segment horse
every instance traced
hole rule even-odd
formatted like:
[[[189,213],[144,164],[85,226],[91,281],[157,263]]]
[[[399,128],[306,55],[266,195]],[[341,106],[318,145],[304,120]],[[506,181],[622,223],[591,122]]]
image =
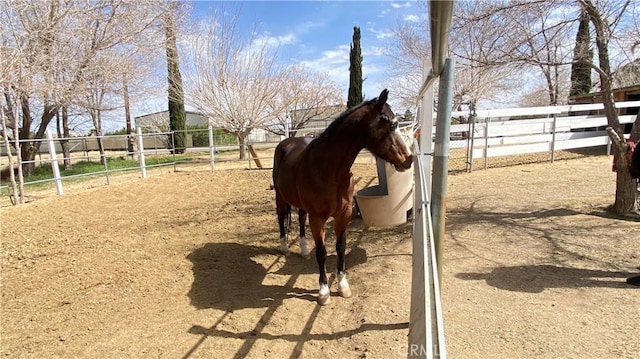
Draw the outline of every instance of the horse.
[[[306,245],[305,224],[308,216],[311,231],[315,244],[315,254],[319,270],[319,281],[318,304],[325,305],[331,300],[325,265],[327,254],[325,246],[325,224],[330,217],[334,217],[334,231],[336,238],[338,294],[342,297],[349,298],[352,294],[347,280],[345,268],[346,230],[351,219],[353,203],[354,183],[352,178],[351,167],[360,151],[366,148],[372,153],[390,163],[399,171],[409,170],[413,161],[413,156],[398,130],[398,123],[391,108],[387,103],[389,91],[385,88],[378,97],[364,102],[341,113],[317,138],[301,137],[293,137],[285,139],[278,144],[274,152],[273,181],[275,192],[276,209],[280,234],[280,252],[289,255],[287,236],[291,220],[291,207],[297,207],[300,227],[299,239],[302,257],[309,258],[309,250]]]

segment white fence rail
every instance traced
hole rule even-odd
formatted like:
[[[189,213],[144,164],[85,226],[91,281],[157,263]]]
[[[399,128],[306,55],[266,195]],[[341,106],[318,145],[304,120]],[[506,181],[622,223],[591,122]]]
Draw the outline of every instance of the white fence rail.
[[[475,117],[467,112],[453,112],[452,118],[463,118],[466,124],[451,125],[451,135],[450,148],[466,149],[468,165],[472,164],[474,159],[485,159],[493,157],[548,152],[552,162],[556,151],[610,145],[605,129],[608,123],[606,117],[601,114],[584,114],[592,112],[602,112],[603,104],[588,104],[581,105],[553,106],[530,108],[476,111]],[[616,103],[617,109],[640,108],[640,100]],[[620,123],[624,125],[631,124],[635,121],[636,115],[619,115]]]

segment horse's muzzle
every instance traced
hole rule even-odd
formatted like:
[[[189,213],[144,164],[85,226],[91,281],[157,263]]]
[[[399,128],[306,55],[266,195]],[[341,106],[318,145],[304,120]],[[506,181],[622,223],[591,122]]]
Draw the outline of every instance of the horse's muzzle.
[[[399,172],[403,172],[411,168],[411,166],[413,162],[414,157],[413,155],[409,155],[405,160],[404,162],[398,164],[394,164],[395,169]]]

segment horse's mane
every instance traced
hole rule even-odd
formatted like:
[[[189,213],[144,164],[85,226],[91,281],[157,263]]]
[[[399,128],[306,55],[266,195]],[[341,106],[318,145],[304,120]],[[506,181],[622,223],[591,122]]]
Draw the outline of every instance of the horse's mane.
[[[375,98],[370,100],[365,101],[358,105],[344,111],[334,120],[331,123],[317,138],[322,138],[331,136],[346,120],[348,118],[356,111],[361,108],[368,105],[375,104],[379,98]]]

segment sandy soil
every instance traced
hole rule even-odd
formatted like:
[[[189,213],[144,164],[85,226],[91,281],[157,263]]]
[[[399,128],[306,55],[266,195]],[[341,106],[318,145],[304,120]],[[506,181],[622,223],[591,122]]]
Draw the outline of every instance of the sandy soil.
[[[315,259],[307,260],[295,254],[283,258],[277,251],[277,230],[269,170],[219,169],[214,172],[162,168],[143,180],[132,174],[114,179],[110,186],[88,182],[67,186],[65,196],[36,196],[32,203],[0,209],[2,249],[1,355],[8,358],[29,357],[298,358],[404,358],[408,330],[411,265],[411,224],[386,229],[368,228],[356,218],[349,229],[347,264],[354,296],[348,300],[336,296],[325,308],[316,305],[317,275]],[[627,285],[623,279],[638,272],[640,223],[602,217],[602,209],[613,200],[614,180],[608,156],[581,159],[494,169],[450,176],[442,292],[449,357],[458,358],[634,358],[640,353],[640,288]],[[365,162],[353,167],[360,187],[373,182],[374,166]],[[328,230],[329,269],[335,268],[334,238]],[[292,251],[300,250],[292,238]]]

